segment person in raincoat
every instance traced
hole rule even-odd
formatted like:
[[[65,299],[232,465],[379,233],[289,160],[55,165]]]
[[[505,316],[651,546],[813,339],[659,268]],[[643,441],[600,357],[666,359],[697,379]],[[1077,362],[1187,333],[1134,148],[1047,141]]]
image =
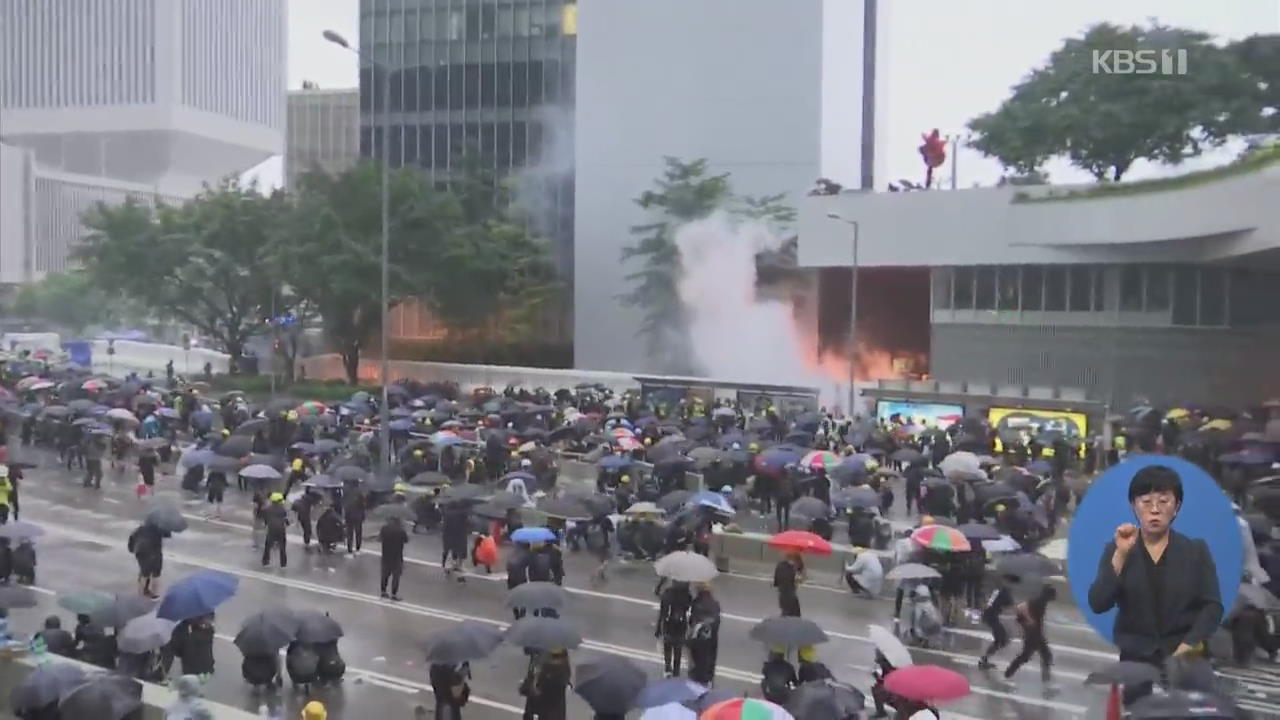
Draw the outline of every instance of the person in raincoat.
[[[205,704],[202,700],[201,681],[196,675],[186,674],[179,677],[174,683],[174,688],[179,698],[165,710],[165,720],[214,720],[214,714]]]
[[[943,633],[943,622],[941,612],[933,601],[931,592],[927,586],[922,584],[916,586],[911,599],[911,603],[908,608],[909,616],[909,622],[907,626],[907,638],[920,646],[927,647],[938,644]]]
[[[341,518],[333,503],[326,502],[316,523],[316,537],[322,552],[326,554],[333,553],[343,536],[343,527]]]
[[[878,595],[882,589],[884,575],[883,566],[877,553],[868,549],[862,548],[856,550],[856,555],[853,561],[845,565],[845,579],[852,592],[872,597]]]
[[[128,537],[127,548],[135,557],[139,570],[138,580],[139,590],[142,595],[154,599],[159,598],[158,585],[163,565],[163,541],[167,534],[149,522],[144,522]]]

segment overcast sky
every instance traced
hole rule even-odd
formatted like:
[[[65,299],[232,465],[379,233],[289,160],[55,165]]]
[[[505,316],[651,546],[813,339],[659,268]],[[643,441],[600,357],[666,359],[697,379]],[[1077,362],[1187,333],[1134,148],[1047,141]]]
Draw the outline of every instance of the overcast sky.
[[[1140,23],[1153,17],[1166,24],[1205,31],[1220,39],[1233,39],[1257,33],[1280,33],[1280,0],[963,0],[880,0],[891,8],[888,48],[887,128],[879,144],[888,155],[889,178],[921,179],[921,163],[916,150],[922,132],[937,127],[944,133],[962,132],[968,119],[995,108],[1019,79],[1046,60],[1065,37],[1077,35],[1093,22]],[[289,53],[290,89],[299,88],[305,79],[326,87],[349,87],[357,84],[357,60],[352,54],[322,40],[321,32],[332,28],[355,42],[358,36],[358,0],[289,0],[290,24]],[[993,183],[1000,175],[999,164],[962,149],[958,169],[960,186]],[[1062,164],[1048,165],[1053,182],[1085,182],[1089,177]],[[254,173],[265,183],[279,185],[282,167],[278,158],[267,162]],[[1131,178],[1168,172],[1163,168],[1134,167]],[[1224,160],[1220,153],[1190,165],[1215,164]],[[777,0],[781,8],[789,0]]]

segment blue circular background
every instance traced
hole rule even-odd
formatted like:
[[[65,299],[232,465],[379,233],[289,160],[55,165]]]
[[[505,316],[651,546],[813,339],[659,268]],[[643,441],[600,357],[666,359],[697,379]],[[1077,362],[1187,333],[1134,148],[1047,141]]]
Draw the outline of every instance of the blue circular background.
[[[1111,642],[1116,609],[1100,614],[1093,613],[1088,606],[1088,591],[1096,576],[1102,553],[1119,525],[1126,523],[1137,523],[1128,499],[1128,486],[1138,470],[1153,465],[1164,465],[1177,471],[1184,489],[1184,501],[1172,527],[1187,537],[1204,539],[1208,543],[1216,568],[1225,613],[1233,608],[1243,571],[1243,541],[1231,501],[1207,472],[1189,461],[1165,455],[1147,455],[1132,458],[1109,469],[1093,481],[1071,522],[1068,543],[1067,574],[1072,594],[1086,621],[1104,638]]]

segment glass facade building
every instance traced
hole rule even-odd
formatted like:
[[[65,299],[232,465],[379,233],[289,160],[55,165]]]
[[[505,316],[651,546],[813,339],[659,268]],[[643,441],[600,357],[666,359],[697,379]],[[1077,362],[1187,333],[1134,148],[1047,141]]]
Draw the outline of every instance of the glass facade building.
[[[392,167],[419,167],[439,184],[447,184],[452,169],[465,152],[473,152],[486,159],[501,174],[515,176],[515,194],[538,230],[553,242],[556,260],[567,283],[571,281],[573,262],[573,120],[577,4],[563,0],[361,0],[360,45],[377,63],[360,69],[361,155],[381,157],[383,112],[390,112],[389,149]],[[389,76],[389,107],[383,108],[383,71]]]

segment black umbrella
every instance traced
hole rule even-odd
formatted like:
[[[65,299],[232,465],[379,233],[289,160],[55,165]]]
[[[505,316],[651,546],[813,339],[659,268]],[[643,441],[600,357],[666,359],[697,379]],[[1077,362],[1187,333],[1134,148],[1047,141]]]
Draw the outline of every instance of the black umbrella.
[[[504,512],[506,509],[523,507],[526,503],[526,499],[518,494],[506,491],[499,491],[486,500],[486,504],[498,508]]]
[[[771,647],[797,648],[820,644],[828,641],[829,637],[815,622],[804,618],[784,616],[768,618],[755,625],[749,632],[750,638]]]
[[[625,715],[631,708],[637,696],[648,683],[648,678],[644,671],[628,658],[606,655],[578,665],[574,674],[575,678],[574,689],[587,703],[596,714]]]
[[[1119,661],[1110,664],[1099,670],[1090,673],[1085,680],[1085,684],[1106,685],[1114,684],[1132,686],[1150,682],[1159,682],[1161,678],[1160,670],[1154,666],[1146,663],[1127,661]]]
[[[338,489],[343,487],[344,483],[339,479],[330,475],[324,474],[318,474],[306,480],[303,484],[306,487],[310,487],[318,489]]]
[[[842,507],[867,509],[879,507],[881,502],[881,497],[875,490],[868,486],[863,485],[854,487],[837,493],[832,498],[833,504]]]
[[[426,661],[431,664],[459,664],[463,662],[481,659],[490,655],[502,641],[502,634],[497,628],[488,624],[467,620],[429,638],[426,647]]]
[[[469,484],[451,486],[444,488],[439,496],[441,502],[450,503],[459,503],[471,501],[478,501],[489,492],[483,487],[479,485]]]
[[[507,596],[506,607],[513,609],[517,608],[533,610],[550,609],[557,611],[562,610],[567,601],[567,594],[563,587],[552,582],[533,581],[523,583],[510,591]]]
[[[251,453],[253,446],[252,438],[242,435],[234,435],[223,440],[216,449],[216,453],[223,456],[238,458],[243,457]]]
[[[347,465],[334,470],[330,473],[345,483],[353,483],[362,482],[367,479],[369,472],[360,467],[352,465]]]
[[[312,643],[322,643],[334,641],[344,636],[344,631],[338,623],[326,613],[317,610],[306,609],[295,612],[298,624],[296,638],[299,642]]]
[[[902,463],[914,463],[923,459],[923,454],[917,450],[910,448],[900,448],[892,453],[889,457],[893,460]]]
[[[999,539],[1002,535],[999,530],[989,525],[978,523],[966,523],[956,527],[969,541],[980,540],[994,540]]]
[[[1029,576],[1044,576],[1058,574],[1058,567],[1054,562],[1040,555],[1027,553],[1006,555],[1000,558],[996,565],[997,571],[1001,574],[1020,577]]]
[[[522,648],[547,651],[561,649],[569,650],[578,647],[582,642],[582,635],[574,626],[560,618],[526,616],[508,627],[504,635],[506,641]]]
[[[828,505],[820,499],[813,497],[803,497],[794,501],[791,505],[790,510],[792,514],[812,519],[825,518],[830,515],[830,509]]]
[[[413,476],[409,481],[409,484],[417,486],[443,486],[450,483],[450,478],[446,475],[440,472],[432,471],[426,471]]]
[[[235,457],[215,454],[203,463],[209,472],[214,472],[231,473],[236,472],[240,469],[241,463],[239,457]]]
[[[692,493],[686,490],[676,490],[662,496],[656,503],[664,512],[672,512],[679,509],[685,505]]]
[[[182,509],[168,499],[163,499],[158,501],[150,508],[145,517],[145,522],[165,533],[175,533],[184,531],[188,526],[187,520],[182,513]]]
[[[850,685],[832,680],[822,680],[803,683],[793,690],[785,708],[795,717],[807,720],[844,720],[851,717],[859,717],[864,707],[865,701],[863,693]]]
[[[251,436],[260,431],[264,431],[268,428],[269,423],[266,419],[260,418],[255,418],[247,421],[239,425],[234,429],[233,436]]]
[[[234,640],[237,647],[246,655],[273,655],[291,642],[296,639],[300,623],[296,615],[290,610],[283,608],[270,608],[248,618],[242,625]]]
[[[76,665],[64,662],[48,662],[38,666],[19,683],[13,689],[10,695],[11,710],[20,714],[29,711],[37,710],[56,703],[63,694],[84,683],[87,678],[85,671]]]
[[[64,718],[94,718],[94,720],[123,720],[143,707],[141,698],[143,687],[141,683],[129,677],[115,674],[99,674],[91,677],[85,682],[68,691],[59,698],[58,709],[60,716]]]
[[[1205,693],[1172,690],[1165,693],[1149,695],[1135,702],[1129,709],[1130,717],[1136,720],[1229,720],[1239,717],[1236,706],[1229,700]]]

